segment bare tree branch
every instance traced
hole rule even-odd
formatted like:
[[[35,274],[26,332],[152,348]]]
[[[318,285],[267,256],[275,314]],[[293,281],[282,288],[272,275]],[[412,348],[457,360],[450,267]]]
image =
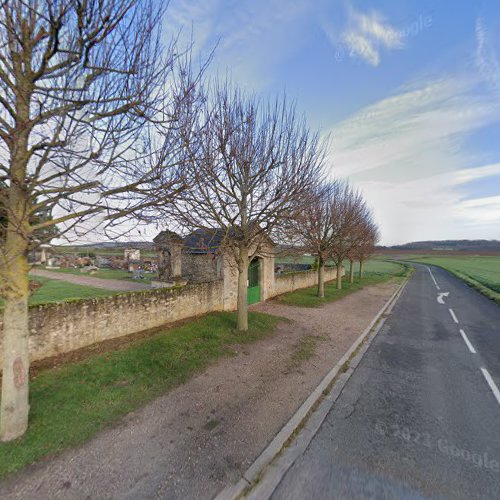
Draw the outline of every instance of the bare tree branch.
[[[150,205],[146,195],[149,189],[162,193],[162,204],[169,204],[185,185],[179,164],[183,139],[179,132],[182,115],[189,109],[185,101],[192,101],[202,74],[191,72],[189,51],[178,50],[174,39],[166,47],[162,42],[162,19],[166,6],[159,0],[7,0],[0,5],[0,152],[2,164],[0,212],[0,291],[5,300],[4,317],[4,365],[0,420],[1,439],[10,440],[24,433],[27,424],[28,404],[28,251],[35,242],[54,237],[49,229],[56,225],[60,235],[71,236],[72,232],[83,232],[88,225],[96,220],[115,225],[120,215],[129,216]],[[24,382],[18,387],[13,381],[20,376]]]
[[[188,187],[180,196],[173,218],[185,229],[204,228],[223,233],[223,250],[232,253],[239,278],[238,301],[238,329],[247,330],[247,300],[246,289],[248,266],[253,257],[263,251],[264,244],[278,227],[301,207],[308,191],[316,184],[321,173],[323,153],[318,136],[310,132],[303,119],[298,117],[293,106],[289,105],[285,97],[269,102],[263,102],[252,96],[247,96],[227,82],[216,81],[204,99],[188,103],[191,110],[184,115],[190,119],[183,123],[182,131],[185,147]]]

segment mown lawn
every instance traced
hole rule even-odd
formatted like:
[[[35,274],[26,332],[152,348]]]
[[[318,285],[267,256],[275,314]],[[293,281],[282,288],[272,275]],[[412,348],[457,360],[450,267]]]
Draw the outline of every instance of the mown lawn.
[[[346,276],[343,277],[341,290],[337,290],[335,280],[330,282],[325,283],[325,297],[320,299],[317,295],[317,286],[309,288],[293,291],[280,296],[277,300],[288,305],[303,307],[318,307],[325,303],[337,300],[361,289],[366,286],[380,283],[393,278],[403,278],[409,271],[409,267],[402,264],[377,260],[369,260],[365,265],[365,270],[364,277],[360,280],[358,276],[355,277],[354,283],[350,284],[348,275],[349,269],[346,265]],[[358,271],[359,265],[354,269]]]
[[[42,283],[42,286],[35,291],[30,297],[29,302],[30,305],[36,305],[48,303],[89,298],[93,298],[103,296],[110,296],[118,292],[87,286],[74,284],[58,280],[53,280],[43,277],[31,276],[30,280]],[[0,297],[0,308],[3,308],[3,301]]]
[[[51,269],[51,271],[82,276],[88,276],[97,278],[108,279],[124,280],[137,282],[142,283],[150,283],[152,279],[156,276],[156,273],[144,273],[144,278],[139,280],[133,278],[133,274],[125,270],[119,269],[100,269],[93,274],[80,272],[80,269],[76,268],[63,268],[59,269]]]
[[[435,265],[443,268],[451,272],[486,295],[500,303],[500,256],[413,256],[411,261]]]
[[[88,298],[92,298],[112,295],[119,292],[114,292],[110,290],[70,283],[60,280],[54,280],[36,276],[29,279],[43,283],[41,287],[30,297],[30,305],[34,305],[55,302]]]
[[[282,318],[251,311],[249,318],[249,331],[243,335],[235,331],[236,313],[221,312],[208,315],[142,340],[135,341],[123,349],[91,357],[83,361],[42,372],[31,381],[30,394],[31,411],[29,428],[26,434],[14,442],[0,444],[0,477],[13,472],[45,456],[80,444],[127,413],[141,406],[186,380],[195,373],[203,369],[216,359],[231,354],[230,345],[253,342],[271,333]]]

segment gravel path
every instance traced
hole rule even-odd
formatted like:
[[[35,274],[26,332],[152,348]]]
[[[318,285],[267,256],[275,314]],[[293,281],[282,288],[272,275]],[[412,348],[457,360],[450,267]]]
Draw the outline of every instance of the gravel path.
[[[64,273],[55,271],[50,271],[39,269],[32,269],[30,272],[31,275],[69,282],[70,283],[115,291],[135,291],[139,290],[150,289],[152,285],[123,280],[97,278],[92,276],[82,275],[76,275],[68,273]]]
[[[104,431],[78,449],[69,450],[28,468],[0,483],[0,498],[33,498],[42,499],[65,498],[139,498],[190,499],[211,498],[226,485],[236,480],[247,468],[367,326],[396,288],[397,283],[387,283],[367,288],[316,309],[285,306],[273,301],[257,305],[253,309],[286,317],[293,321],[280,323],[273,335],[256,343],[238,347],[232,357],[222,359],[204,372],[143,408],[130,414],[114,427]]]

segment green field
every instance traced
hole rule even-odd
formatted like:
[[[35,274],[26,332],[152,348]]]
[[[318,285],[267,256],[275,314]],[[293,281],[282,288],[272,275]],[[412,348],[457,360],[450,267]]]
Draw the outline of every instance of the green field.
[[[391,272],[394,268],[394,264],[389,261],[384,259],[384,257],[373,257],[365,263],[365,270],[368,272]],[[316,258],[313,256],[281,256],[279,255],[275,257],[275,264],[307,264],[314,265]],[[344,261],[344,267],[349,270],[349,261]],[[359,271],[359,263],[355,262],[355,270]],[[334,265],[333,261],[327,261],[327,265],[333,266]]]
[[[27,433],[22,437],[10,443],[0,443],[0,477],[13,472],[45,456],[82,443],[100,430],[134,409],[138,408],[175,386],[186,382],[193,374],[202,370],[219,357],[235,355],[231,346],[254,342],[272,333],[275,327],[282,319],[278,317],[255,312],[249,313],[249,331],[244,333],[236,332],[236,313],[221,312],[204,316],[177,327],[168,329],[149,338],[138,340],[119,350],[92,356],[85,360],[41,372],[31,380],[30,393],[30,423]]]
[[[325,283],[325,297],[320,299],[317,295],[317,286],[297,290],[281,295],[277,300],[288,305],[303,307],[318,307],[327,302],[334,301],[361,289],[366,286],[381,283],[393,279],[401,279],[410,272],[409,266],[402,264],[375,259],[371,259],[365,263],[365,270],[363,278],[360,280],[356,273],[355,278],[354,283],[349,283],[348,277],[349,269],[346,265],[346,276],[343,277],[341,290],[337,290],[335,280]],[[354,267],[357,274],[359,269],[359,263]]]
[[[399,273],[402,269],[402,265],[394,262],[395,261],[387,261],[376,259],[370,259],[365,263],[364,268],[365,273],[367,276],[372,275],[394,275]],[[349,271],[349,263],[345,261],[344,265],[347,274]],[[354,266],[355,272],[359,272],[359,263],[356,262]]]
[[[80,272],[80,268],[62,268],[60,269],[49,269],[54,272],[59,272],[68,274],[81,275],[105,279],[112,279],[132,281],[136,282],[145,283],[150,283],[151,279],[155,279],[156,273],[144,272],[144,279],[138,280],[134,279],[132,273],[125,270],[119,269],[100,269],[93,274],[85,273]]]
[[[409,260],[426,264],[436,265],[448,270],[490,298],[500,303],[500,256],[419,256],[415,256],[408,259]]]

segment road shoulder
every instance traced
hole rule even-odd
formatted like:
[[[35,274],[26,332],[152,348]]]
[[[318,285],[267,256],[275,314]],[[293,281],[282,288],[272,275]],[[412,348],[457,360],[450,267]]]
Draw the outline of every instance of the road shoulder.
[[[271,302],[260,305],[259,309],[289,318],[291,322],[283,322],[273,335],[254,344],[235,347],[234,356],[223,359],[204,372],[140,410],[130,414],[116,426],[101,433],[78,449],[68,451],[24,470],[0,484],[0,495],[4,498],[26,498],[36,494],[37,498],[51,498],[63,495],[99,497],[104,491],[111,496],[196,498],[213,496],[228,484],[235,482],[274,437],[333,366],[338,362],[398,286],[394,281],[365,289],[317,309],[307,309],[284,306]]]
[[[323,421],[342,391],[345,385],[360,362],[364,354],[377,334],[384,325],[385,319],[401,294],[408,280],[405,280],[386,301],[375,315],[365,329],[356,339],[342,357],[325,376],[297,411],[250,467],[246,471],[238,482],[225,488],[217,495],[216,500],[229,500],[243,497],[253,499],[269,498],[274,490],[288,470],[307,447],[319,429]]]

